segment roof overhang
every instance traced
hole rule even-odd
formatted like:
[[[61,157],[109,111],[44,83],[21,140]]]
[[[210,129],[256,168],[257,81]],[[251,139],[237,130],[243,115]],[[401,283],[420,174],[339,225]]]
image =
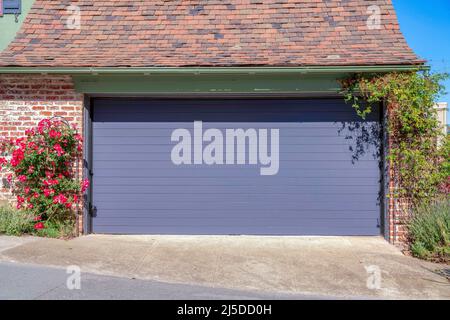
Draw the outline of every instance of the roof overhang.
[[[328,66],[282,67],[0,67],[0,73],[19,74],[89,74],[97,75],[120,74],[148,75],[165,74],[175,75],[218,74],[337,74],[360,73],[374,73],[397,72],[428,70],[429,66],[419,65],[385,65],[381,66]]]

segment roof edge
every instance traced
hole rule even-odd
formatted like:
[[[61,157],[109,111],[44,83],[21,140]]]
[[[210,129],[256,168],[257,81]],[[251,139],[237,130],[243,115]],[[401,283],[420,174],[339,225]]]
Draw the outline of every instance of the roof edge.
[[[379,66],[327,66],[293,67],[0,67],[0,74],[92,74],[96,75],[101,74],[142,74],[146,75],[155,74],[176,74],[180,75],[185,74],[316,74],[339,73],[376,73],[410,71],[428,70],[430,66],[422,65],[381,65]]]

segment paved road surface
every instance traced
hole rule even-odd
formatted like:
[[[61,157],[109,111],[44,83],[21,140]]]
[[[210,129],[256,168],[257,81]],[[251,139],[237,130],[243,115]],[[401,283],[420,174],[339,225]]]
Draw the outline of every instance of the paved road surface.
[[[151,281],[123,278],[104,276],[92,274],[81,273],[81,289],[69,290],[67,286],[67,278],[72,275],[66,273],[65,269],[28,265],[6,262],[0,262],[0,299],[84,299],[148,299],[152,300],[167,299],[237,299],[241,300],[254,299],[319,299],[320,297],[274,294],[263,294],[255,292],[247,292],[188,285],[173,284]]]

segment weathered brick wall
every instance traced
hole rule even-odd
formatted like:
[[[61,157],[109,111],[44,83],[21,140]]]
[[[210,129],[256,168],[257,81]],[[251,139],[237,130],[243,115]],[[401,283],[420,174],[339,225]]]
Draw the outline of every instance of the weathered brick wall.
[[[395,197],[395,191],[396,187],[394,182],[391,180],[389,188],[388,214],[389,236],[389,241],[394,244],[400,247],[405,246],[408,240],[407,226],[406,224],[408,217],[408,205],[406,201]]]
[[[32,75],[0,74],[0,139],[23,136],[26,129],[36,126],[41,119],[57,116],[62,117],[69,122],[76,125],[79,131],[82,132],[83,106],[83,95],[75,92],[73,82],[71,76],[67,75]],[[0,202],[12,201],[13,199],[4,173],[0,173]],[[80,226],[82,225],[81,219],[79,220]]]
[[[408,240],[408,230],[406,225],[409,215],[409,205],[407,200],[396,197],[398,185],[397,186],[396,171],[392,163],[389,163],[389,169],[387,173],[389,179],[388,194],[388,207],[387,209],[388,213],[386,222],[389,226],[387,238],[388,238],[390,243],[394,244],[402,248],[406,247]],[[388,142],[388,148],[387,152],[389,153],[389,146],[393,145],[394,141],[393,137],[389,135]],[[387,116],[389,117],[390,112],[388,111]]]

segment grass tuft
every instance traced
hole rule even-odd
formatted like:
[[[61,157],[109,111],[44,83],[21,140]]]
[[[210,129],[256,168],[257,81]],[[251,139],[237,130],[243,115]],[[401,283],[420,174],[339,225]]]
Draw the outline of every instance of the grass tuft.
[[[429,205],[424,205],[416,209],[413,217],[409,223],[409,228],[411,240],[411,250],[414,256],[424,259],[433,260],[437,260],[443,262],[450,262],[450,200],[446,199]]]

